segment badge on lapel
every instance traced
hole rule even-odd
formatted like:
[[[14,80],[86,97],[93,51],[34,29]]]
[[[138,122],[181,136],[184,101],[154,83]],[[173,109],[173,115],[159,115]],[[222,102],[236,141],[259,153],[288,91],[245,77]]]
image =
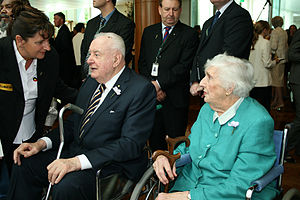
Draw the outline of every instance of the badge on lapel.
[[[12,84],[6,83],[0,83],[0,90],[9,91],[13,91],[13,87]]]

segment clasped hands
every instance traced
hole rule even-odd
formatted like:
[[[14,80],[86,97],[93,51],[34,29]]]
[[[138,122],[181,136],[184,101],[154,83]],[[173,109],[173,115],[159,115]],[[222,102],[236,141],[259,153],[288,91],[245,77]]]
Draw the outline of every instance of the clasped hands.
[[[169,183],[169,178],[168,180],[167,175],[171,180],[173,180],[177,177],[175,163],[172,169],[166,156],[161,155],[159,156],[158,156],[156,160],[153,164],[153,168],[155,172],[161,183],[165,184],[164,185]],[[187,195],[188,197],[189,192],[187,191],[182,191],[184,192],[165,193],[159,193],[159,194],[156,199],[157,200],[188,200]]]
[[[166,97],[166,93],[161,89],[156,81],[152,81],[152,83],[155,87],[157,94],[157,101],[162,102]]]
[[[78,171],[81,169],[81,165],[79,160],[76,156],[72,158],[66,159],[59,159],[55,160],[47,166],[48,174],[48,179],[51,184],[55,184],[59,183],[62,178],[68,173],[74,171]],[[34,155],[38,153],[42,150],[46,148],[46,142],[42,140],[38,140],[37,142],[33,143],[23,143],[15,150],[13,155],[14,163],[19,165],[20,166],[21,165],[21,161],[20,156],[23,155],[25,159],[26,158],[27,158]]]
[[[198,82],[194,82],[194,84],[193,82],[190,88],[190,92],[192,95],[193,96],[200,95],[202,90],[203,90],[203,87],[201,86],[200,85]]]

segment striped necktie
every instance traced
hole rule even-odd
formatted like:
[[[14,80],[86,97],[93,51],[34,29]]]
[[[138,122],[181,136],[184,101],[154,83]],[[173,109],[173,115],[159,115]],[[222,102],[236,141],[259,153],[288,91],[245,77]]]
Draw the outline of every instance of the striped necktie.
[[[92,99],[91,100],[86,112],[80,128],[80,138],[81,138],[85,131],[85,128],[88,123],[90,120],[99,103],[101,99],[102,94],[105,89],[106,88],[104,84],[100,84],[100,86],[95,93]]]
[[[103,28],[106,21],[106,19],[101,16],[100,19],[100,24],[98,29],[96,33],[96,34],[100,33],[102,28]]]
[[[167,38],[169,34],[169,30],[172,28],[169,26],[167,26],[163,29],[165,29],[165,31],[163,39],[163,44]]]

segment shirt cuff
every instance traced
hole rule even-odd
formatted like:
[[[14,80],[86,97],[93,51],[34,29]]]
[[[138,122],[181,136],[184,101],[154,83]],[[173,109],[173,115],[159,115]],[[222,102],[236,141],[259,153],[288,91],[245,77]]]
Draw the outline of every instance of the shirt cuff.
[[[158,80],[155,80],[159,87],[160,89],[161,87],[159,83]]]
[[[46,151],[50,149],[52,149],[52,142],[50,138],[46,137],[43,137],[39,139],[45,141],[46,145],[46,148],[41,151]]]
[[[78,157],[81,165],[81,170],[90,169],[92,168],[92,166],[90,162],[87,157],[83,154],[79,155],[75,157]]]

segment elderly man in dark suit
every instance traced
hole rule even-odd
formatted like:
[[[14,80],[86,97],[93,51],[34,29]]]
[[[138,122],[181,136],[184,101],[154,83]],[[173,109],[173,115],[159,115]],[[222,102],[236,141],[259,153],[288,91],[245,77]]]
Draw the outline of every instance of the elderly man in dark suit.
[[[253,30],[253,24],[249,12],[244,9],[232,0],[210,0],[217,10],[216,14],[205,22],[203,26],[202,32],[198,49],[195,57],[193,63],[191,76],[190,80],[192,84],[190,90],[191,94],[195,96],[199,94],[199,81],[205,76],[204,71],[204,65],[208,59],[210,59],[219,54],[226,52],[230,55],[241,58],[248,59],[250,53],[250,49],[252,40]]]
[[[150,139],[150,145],[153,150],[162,149],[166,149],[165,136],[175,137],[184,135],[187,125],[189,98],[189,77],[191,64],[198,44],[198,34],[194,29],[180,22],[179,19],[181,12],[181,0],[161,0],[158,9],[162,22],[150,26],[145,28],[143,33],[138,68],[140,73],[148,79],[155,86],[157,93],[157,99],[158,109],[156,113],[155,124]]]
[[[83,40],[81,46],[81,56],[82,74],[82,78],[86,77],[88,73],[88,66],[86,62],[87,58],[88,52],[89,47],[96,33],[105,32],[112,32],[117,34],[122,37],[125,43],[126,50],[125,57],[126,65],[128,65],[132,59],[132,53],[131,53],[134,41],[134,31],[135,25],[133,21],[126,17],[122,14],[115,8],[116,0],[93,0],[93,6],[101,11],[101,14],[88,21]]]
[[[68,85],[72,87],[75,86],[78,81],[79,80],[74,80],[74,76],[76,71],[76,67],[74,51],[73,48],[72,37],[71,33],[69,29],[65,23],[65,15],[61,12],[59,12],[54,14],[54,23],[58,30],[57,36],[55,37],[53,45],[59,55],[60,75],[61,79]]]
[[[102,170],[103,174],[109,175],[113,173],[123,173],[127,178],[135,180],[141,176],[147,165],[147,158],[142,152],[152,128],[155,111],[155,87],[132,70],[125,66],[125,46],[121,37],[113,33],[101,33],[92,41],[89,51],[91,55],[87,61],[91,70],[91,74],[82,85],[75,104],[84,110],[84,115],[72,114],[65,124],[65,147],[62,153],[62,159],[54,160],[56,153],[53,149],[57,149],[59,144],[59,136],[57,130],[48,135],[48,139],[43,138],[34,143],[23,143],[14,153],[15,163],[19,164],[14,166],[10,190],[8,199],[39,199],[43,186],[47,186],[49,180],[53,185],[52,196],[54,200],[78,199],[95,199],[96,190],[95,181],[96,171],[110,163]],[[21,155],[26,158],[21,160]]]
[[[11,30],[8,30],[8,36],[0,40],[0,120],[0,137],[3,147],[4,157],[8,167],[10,169],[13,162],[13,150],[20,144],[25,141],[34,141],[42,136],[44,124],[53,95],[68,102],[75,100],[77,91],[66,86],[59,78],[59,69],[58,56],[55,50],[51,49],[49,43],[49,39],[54,32],[54,27],[49,21],[48,17],[40,11],[26,6],[20,13],[14,13],[15,17]]]

